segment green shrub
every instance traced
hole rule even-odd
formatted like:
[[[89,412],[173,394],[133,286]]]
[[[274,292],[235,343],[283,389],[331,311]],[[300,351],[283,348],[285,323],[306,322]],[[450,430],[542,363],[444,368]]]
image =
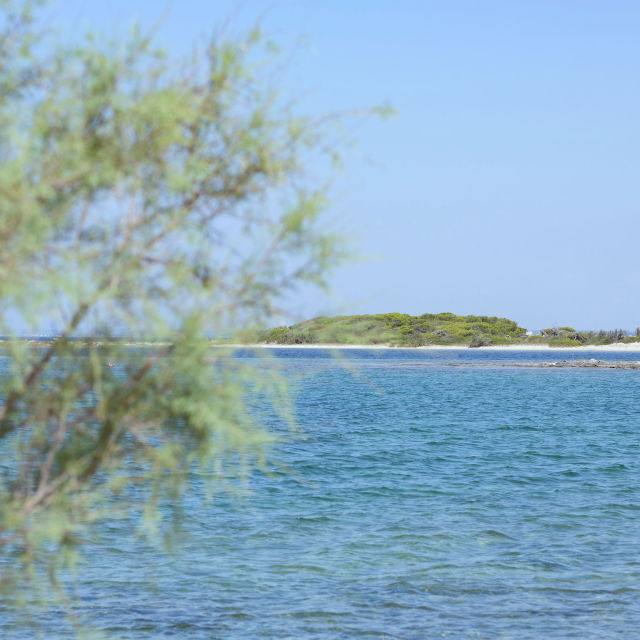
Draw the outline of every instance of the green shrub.
[[[260,340],[266,343],[295,344],[324,344],[328,343],[343,344],[385,344],[410,347],[428,345],[467,345],[480,346],[484,343],[499,344],[547,344],[553,346],[575,346],[581,344],[593,345],[640,341],[640,336],[627,336],[622,330],[578,331],[568,326],[543,329],[540,335],[528,336],[525,330],[515,322],[506,318],[483,316],[458,316],[449,312],[416,316],[394,312],[387,314],[322,317],[315,318],[287,327],[278,327],[262,332]]]

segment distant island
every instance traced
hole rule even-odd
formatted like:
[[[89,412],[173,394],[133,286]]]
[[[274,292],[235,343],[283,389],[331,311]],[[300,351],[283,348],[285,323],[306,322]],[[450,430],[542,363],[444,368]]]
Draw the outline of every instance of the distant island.
[[[415,347],[436,345],[477,347],[498,345],[542,345],[568,347],[640,342],[640,330],[636,330],[636,335],[631,336],[620,330],[579,331],[567,326],[544,329],[536,334],[521,327],[514,321],[505,318],[473,315],[459,316],[452,313],[423,314],[419,316],[397,313],[385,314],[318,317],[289,326],[281,326],[262,331],[259,336],[259,342],[265,344],[292,345],[354,344],[361,345],[386,345],[400,347]]]
[[[437,346],[474,348],[492,346],[555,347],[602,346],[620,344],[637,345],[636,349],[640,350],[640,326],[633,336],[621,329],[607,330],[577,330],[568,326],[547,328],[535,333],[506,318],[491,316],[459,315],[446,312],[434,314],[428,313],[417,316],[399,313],[364,315],[321,316],[288,326],[280,326],[246,334],[239,341],[228,338],[210,338],[212,346],[271,345],[299,345],[318,346],[331,345],[409,347]],[[48,347],[58,340],[63,339],[72,343],[79,348],[115,346],[145,348],[167,347],[173,343],[170,337],[98,336],[54,336],[24,335],[20,336],[0,336],[0,349],[17,342],[36,347]]]

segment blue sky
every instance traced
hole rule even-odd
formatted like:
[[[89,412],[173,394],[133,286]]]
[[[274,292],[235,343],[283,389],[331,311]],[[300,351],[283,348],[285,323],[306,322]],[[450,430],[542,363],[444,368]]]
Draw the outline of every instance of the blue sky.
[[[506,316],[533,330],[556,324],[588,329],[640,326],[640,231],[638,170],[640,166],[640,38],[640,2],[551,1],[329,0],[322,2],[283,0],[233,2],[196,0],[164,4],[145,0],[57,0],[46,9],[50,22],[64,32],[77,33],[87,28],[112,32],[138,21],[148,26],[160,19],[158,42],[177,54],[189,51],[195,41],[228,18],[239,30],[261,18],[264,31],[293,55],[283,82],[308,111],[333,111],[390,102],[398,112],[389,122],[368,121],[355,132],[359,145],[347,153],[329,215],[352,238],[352,248],[363,257],[334,272],[330,296],[304,292],[293,305],[294,318],[324,313],[441,312]]]

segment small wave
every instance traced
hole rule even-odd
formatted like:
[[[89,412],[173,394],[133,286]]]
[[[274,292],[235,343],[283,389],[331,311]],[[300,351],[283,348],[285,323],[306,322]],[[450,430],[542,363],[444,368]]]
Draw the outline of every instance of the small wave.
[[[488,529],[481,532],[480,535],[496,539],[500,539],[504,540],[515,541],[516,539],[498,530],[492,529]]]

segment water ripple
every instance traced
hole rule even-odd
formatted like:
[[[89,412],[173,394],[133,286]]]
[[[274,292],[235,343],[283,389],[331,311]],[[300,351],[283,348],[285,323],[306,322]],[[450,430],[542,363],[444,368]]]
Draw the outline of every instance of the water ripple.
[[[302,435],[284,438],[272,453],[289,473],[251,474],[251,492],[238,501],[222,496],[208,506],[194,500],[185,520],[181,553],[169,557],[129,536],[117,523],[105,527],[76,586],[80,612],[91,626],[122,640],[170,637],[190,639],[277,638],[399,638],[633,638],[640,627],[640,545],[639,421],[640,373],[632,371],[531,370],[396,366],[459,356],[397,351],[347,355],[358,369],[357,377],[316,352],[278,353],[290,373],[317,373],[303,378],[296,402]],[[37,626],[46,638],[69,638],[70,629],[59,610],[34,617],[33,627],[27,630],[17,614],[0,607],[0,637],[31,638]],[[201,478],[192,477],[194,492],[200,491]]]

